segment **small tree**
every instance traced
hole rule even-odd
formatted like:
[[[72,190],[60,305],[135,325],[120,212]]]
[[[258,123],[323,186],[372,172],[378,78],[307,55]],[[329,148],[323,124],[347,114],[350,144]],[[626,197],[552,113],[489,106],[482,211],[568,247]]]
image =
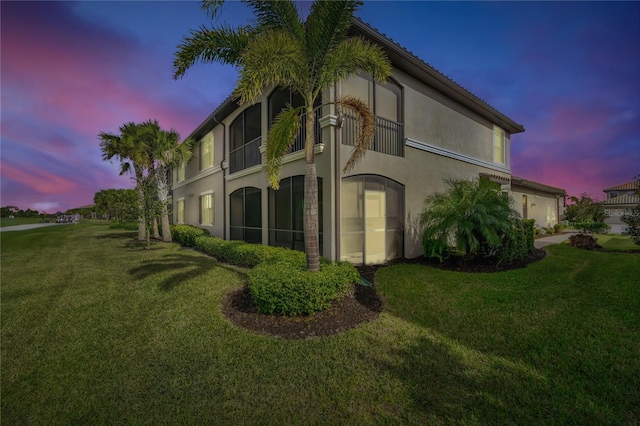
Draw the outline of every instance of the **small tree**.
[[[592,198],[584,192],[580,197],[571,196],[569,199],[573,204],[568,206],[565,212],[567,219],[571,222],[604,222],[606,215],[603,204]]]
[[[426,207],[422,214],[421,223],[425,227],[423,237],[424,256],[437,258],[441,260],[448,256],[451,246],[468,256],[493,253],[498,249],[506,236],[512,235],[519,220],[519,213],[513,209],[513,202],[509,196],[501,192],[499,186],[487,179],[477,179],[473,180],[449,180],[444,182],[450,187],[447,191],[431,195],[424,200]]]
[[[630,209],[627,209],[621,219],[627,226],[628,231],[635,244],[640,245],[640,201],[637,205]],[[636,189],[636,193],[640,198],[640,174],[634,177],[634,181]]]

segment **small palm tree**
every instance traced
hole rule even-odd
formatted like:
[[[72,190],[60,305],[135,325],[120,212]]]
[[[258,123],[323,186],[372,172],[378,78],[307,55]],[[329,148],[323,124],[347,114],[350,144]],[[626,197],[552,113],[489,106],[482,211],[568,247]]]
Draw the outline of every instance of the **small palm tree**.
[[[425,201],[426,207],[421,217],[421,223],[424,227],[423,242],[425,256],[442,259],[448,255],[449,247],[452,246],[466,255],[475,255],[488,248],[493,250],[501,245],[504,235],[509,235],[513,232],[515,221],[521,216],[513,207],[513,202],[508,195],[501,192],[497,184],[485,179],[471,180],[447,180],[448,191],[429,195]]]
[[[119,135],[102,132],[99,135],[103,161],[109,161],[115,158],[120,162],[120,175],[128,173],[133,173],[135,177],[136,187],[136,191],[138,202],[138,240],[143,241],[146,239],[146,229],[143,212],[144,208],[144,198],[142,185],[145,168],[150,162],[148,153],[149,149],[145,142],[144,132],[141,125],[132,122],[128,122],[121,126]]]
[[[166,131],[161,129],[157,120],[150,120],[142,124],[146,134],[147,142],[151,149],[151,155],[153,162],[149,172],[153,179],[157,188],[157,193],[161,206],[161,225],[163,242],[172,242],[168,214],[168,206],[169,184],[167,180],[167,173],[170,168],[176,166],[181,162],[188,162],[192,155],[192,142],[190,139],[179,144],[180,137],[178,132],[173,129]]]
[[[279,114],[269,132],[266,150],[266,174],[271,187],[278,189],[281,162],[301,128],[301,117],[305,116],[305,153],[304,236],[308,270],[319,270],[318,205],[318,192],[314,145],[314,104],[322,92],[344,79],[359,72],[370,73],[377,81],[384,81],[391,73],[390,62],[380,47],[361,38],[347,36],[355,12],[362,1],[314,1],[306,21],[302,20],[292,0],[274,1],[247,0],[255,14],[255,19],[251,25],[234,29],[227,27],[208,29],[204,27],[191,33],[178,47],[174,63],[174,78],[180,77],[196,62],[219,62],[236,66],[240,75],[234,95],[244,105],[254,103],[269,86],[289,88],[301,96],[305,104],[297,109],[289,105]],[[357,98],[345,97],[332,102],[337,106],[351,109],[359,119],[359,137],[344,171],[350,170],[364,154],[372,141],[375,128],[374,118],[367,105]],[[218,0],[204,0],[202,6],[215,16],[222,1]]]

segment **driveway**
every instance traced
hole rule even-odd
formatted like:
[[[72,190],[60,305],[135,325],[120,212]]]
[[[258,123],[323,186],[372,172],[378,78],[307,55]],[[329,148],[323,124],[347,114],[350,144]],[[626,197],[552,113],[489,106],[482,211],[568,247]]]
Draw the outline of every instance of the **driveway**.
[[[570,233],[559,234],[541,238],[534,240],[534,244],[535,248],[543,248],[547,246],[555,244],[559,244],[568,239],[574,232],[568,232]]]

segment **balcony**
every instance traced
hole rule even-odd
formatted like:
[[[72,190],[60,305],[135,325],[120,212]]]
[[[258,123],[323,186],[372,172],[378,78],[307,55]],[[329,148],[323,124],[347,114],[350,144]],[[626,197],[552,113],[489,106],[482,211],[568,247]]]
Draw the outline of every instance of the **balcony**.
[[[375,131],[373,144],[371,148],[374,151],[396,156],[404,157],[404,142],[403,125],[402,123],[386,119],[382,117],[375,116]],[[356,138],[357,124],[355,117],[351,115],[344,114],[344,122],[342,130],[343,144],[353,146]]]
[[[261,136],[253,140],[230,152],[230,173],[234,173],[246,169],[255,165],[261,164],[261,152],[260,154]]]
[[[306,137],[306,128],[305,124],[306,116],[306,112],[300,116],[301,126],[300,130],[288,152],[291,153],[304,150],[304,148]],[[322,137],[322,130],[320,126],[320,118],[322,117],[322,113],[321,108],[317,108],[314,114],[315,114],[314,126],[315,144],[321,143]]]

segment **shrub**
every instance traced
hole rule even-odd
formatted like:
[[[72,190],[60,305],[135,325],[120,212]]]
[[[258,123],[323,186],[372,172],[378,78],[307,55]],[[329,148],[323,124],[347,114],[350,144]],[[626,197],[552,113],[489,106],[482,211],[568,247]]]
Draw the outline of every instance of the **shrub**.
[[[261,263],[269,261],[275,261],[288,262],[297,265],[306,265],[306,258],[304,253],[284,248],[275,247],[258,244],[249,244],[242,241],[233,240],[229,241],[215,237],[207,236],[196,237],[195,247],[201,251],[215,257],[219,260],[236,265],[246,267],[254,267]]]
[[[501,245],[504,236],[512,231],[514,224],[519,215],[512,207],[513,202],[508,195],[502,193],[498,185],[486,179],[477,179],[472,181],[466,180],[450,180],[445,182],[449,187],[447,191],[433,194],[425,199],[425,209],[421,216],[421,224],[425,227],[422,240],[425,256],[437,258],[441,261],[449,255],[451,243],[456,250],[468,256],[494,251]]]
[[[559,223],[555,224],[554,224],[553,228],[555,232],[555,233],[559,233],[563,231],[564,229],[564,225]]]
[[[522,220],[522,226],[524,230],[526,241],[525,240],[526,245],[526,249],[528,253],[533,253],[535,250],[534,240],[535,240],[534,236],[534,232],[535,220],[533,219],[528,219],[526,220]]]
[[[578,248],[590,250],[602,250],[602,246],[597,242],[596,238],[591,235],[580,234],[570,236],[569,241],[569,245]]]
[[[555,229],[551,227],[544,227],[543,229],[545,233],[545,234],[552,235],[555,233]]]
[[[627,226],[628,231],[631,237],[635,244],[640,245],[640,204],[627,210],[621,219]]]
[[[208,231],[195,227],[191,225],[174,225],[170,227],[171,230],[172,240],[184,246],[191,247],[195,247],[195,239],[201,236],[209,235]]]
[[[497,258],[498,264],[505,263],[510,263],[524,258],[526,255],[535,251],[532,225],[521,223],[525,221],[522,221],[517,224],[513,232],[507,234],[503,237],[503,241],[497,250],[495,256]]]
[[[347,295],[353,291],[353,285],[359,280],[359,274],[353,266],[345,262],[329,263],[322,262],[321,271],[313,272],[306,270],[305,266],[282,261],[278,262],[266,262],[260,264],[248,272],[248,287],[259,312],[267,314],[294,315],[311,314],[327,308],[338,297]]]
[[[574,227],[582,234],[602,234],[607,233],[611,226],[603,222],[575,222]]]

